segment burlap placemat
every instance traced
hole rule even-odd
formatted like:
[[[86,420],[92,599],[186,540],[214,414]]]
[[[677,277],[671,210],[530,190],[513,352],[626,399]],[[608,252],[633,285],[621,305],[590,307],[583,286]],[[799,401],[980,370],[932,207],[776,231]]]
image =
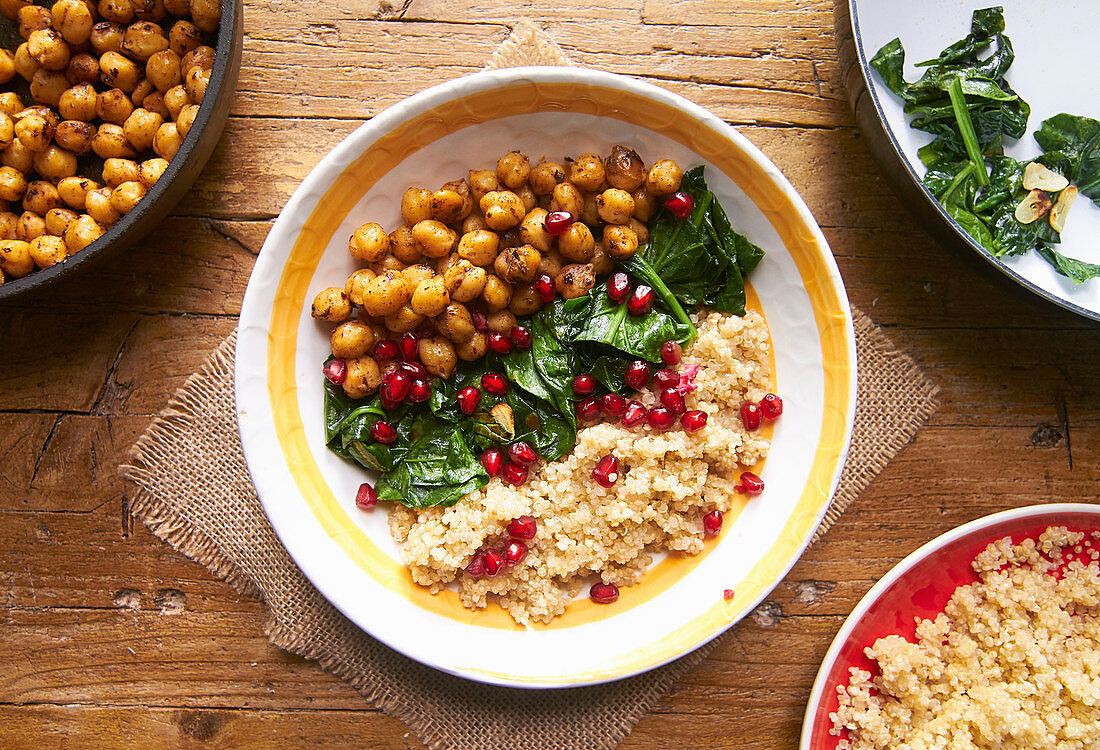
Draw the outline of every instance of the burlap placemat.
[[[236,423],[233,384],[234,334],[227,338],[195,375],[182,387],[133,448],[130,463],[119,468],[129,482],[130,511],[155,534],[244,593],[262,598],[268,609],[266,632],[276,646],[316,662],[354,686],[373,704],[407,724],[432,750],[614,748],[676,679],[701,661],[717,641],[661,668],[608,685],[549,691],[528,691],[487,686],[443,674],[400,655],[359,630],[322,597],[298,569],[279,542],[255,494],[244,462]],[[855,311],[859,376],[855,434],[836,497],[815,540],[831,525],[869,482],[912,437],[935,409],[936,387],[860,311]],[[489,68],[528,64],[569,64],[557,45],[528,24],[521,24],[492,57]]]

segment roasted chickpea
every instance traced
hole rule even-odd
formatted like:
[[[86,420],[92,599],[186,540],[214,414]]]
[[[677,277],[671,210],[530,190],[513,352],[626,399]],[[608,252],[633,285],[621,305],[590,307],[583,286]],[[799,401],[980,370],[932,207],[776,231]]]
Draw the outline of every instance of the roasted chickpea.
[[[149,111],[143,108],[139,108],[132,111],[122,124],[123,133],[129,143],[139,152],[146,151],[152,148],[157,132],[164,121],[160,115]]]
[[[185,89],[182,85],[171,87],[163,96],[163,101],[169,112],[172,120],[178,118],[183,108],[192,103]]]
[[[43,216],[33,211],[27,210],[21,214],[17,223],[16,232],[17,238],[26,242],[29,242],[35,238],[46,234],[45,222]]]
[[[530,170],[528,181],[531,189],[536,196],[551,194],[555,187],[566,179],[566,168],[557,162],[543,161]]]
[[[415,264],[421,262],[422,258],[410,226],[402,225],[389,234],[390,251],[397,259],[406,264]]]
[[[565,258],[555,249],[543,254],[537,270],[536,277],[540,274],[545,273],[552,277],[556,277],[557,274],[566,263]]]
[[[0,0],[0,11],[8,18],[13,21],[17,19],[20,10],[31,5],[32,0]]]
[[[70,82],[63,72],[47,70],[43,68],[35,72],[31,80],[29,88],[33,99],[40,104],[57,109],[59,105],[60,96],[70,87]]]
[[[456,232],[441,222],[433,219],[428,219],[417,222],[412,228],[412,233],[420,254],[430,258],[441,258],[449,254],[454,248],[458,238]]]
[[[335,327],[330,336],[330,345],[333,356],[344,359],[359,357],[364,355],[374,345],[374,334],[369,325],[357,320],[348,320]]]
[[[59,181],[57,188],[60,198],[72,208],[81,211],[85,211],[86,199],[88,193],[101,187],[96,182],[84,177],[75,176],[65,178]]]
[[[450,302],[450,295],[443,278],[439,276],[421,280],[416,287],[411,298],[411,306],[414,311],[423,316],[433,317],[442,313]]]
[[[109,226],[115,223],[120,219],[122,214],[111,203],[112,189],[108,187],[103,187],[87,193],[85,201],[85,211],[100,225]]]
[[[607,275],[613,271],[615,267],[615,262],[601,245],[598,244],[590,262],[596,275],[601,276]]]
[[[74,154],[55,145],[51,145],[34,155],[34,166],[39,175],[55,183],[61,179],[75,175],[77,168],[77,159]]]
[[[134,20],[135,14],[133,5],[131,0],[99,0],[97,8],[100,16],[107,21],[123,25],[128,25]]]
[[[495,171],[489,170],[469,170],[469,184],[473,199],[478,203],[485,194],[500,189],[500,182]]]
[[[0,212],[0,240],[17,239],[17,234],[18,216],[10,211]]]
[[[180,85],[182,78],[180,65],[181,61],[181,56],[171,49],[164,49],[152,55],[146,63],[146,77],[160,92],[166,92],[175,86]]]
[[[504,281],[494,274],[489,274],[485,287],[482,293],[482,297],[489,312],[494,312],[506,308],[510,302],[512,294],[512,288],[510,284]]]
[[[462,220],[469,214],[473,206],[468,185],[465,180],[449,183],[439,190],[430,195],[430,209],[432,218],[446,224],[451,224]]]
[[[0,153],[0,162],[5,166],[9,166],[14,168],[26,175],[32,171],[33,167],[33,159],[34,153],[26,148],[18,138],[15,138],[9,146]]]
[[[120,89],[125,92],[130,92],[135,89],[141,78],[141,71],[135,63],[116,51],[107,51],[99,59],[101,81],[107,86]]]
[[[599,216],[603,222],[613,224],[625,224],[632,216],[635,208],[634,201],[630,193],[620,189],[610,188],[596,197],[596,205]]]
[[[526,183],[530,175],[531,170],[528,157],[518,152],[510,152],[499,159],[496,168],[496,172],[499,182],[508,189],[513,190]]]
[[[630,193],[641,186],[646,179],[646,173],[644,163],[635,150],[618,145],[614,145],[604,164],[607,182],[610,187],[619,189]]]
[[[452,253],[440,258],[434,260],[434,267],[439,275],[443,275],[456,263],[461,259],[456,253]]]
[[[173,25],[169,33],[169,49],[176,53],[181,58],[186,54],[197,47],[202,46],[205,40],[205,34],[194,24],[186,20],[180,20]]]
[[[356,271],[349,276],[345,284],[345,292],[351,301],[355,304],[361,306],[364,304],[366,291],[369,284],[377,275],[369,269],[364,268]]]
[[[154,91],[141,99],[141,107],[151,112],[153,112],[161,116],[164,121],[171,119],[171,115],[164,102],[164,95],[158,91]]]
[[[488,352],[487,341],[487,337],[485,333],[475,331],[475,332],[468,340],[456,344],[455,348],[457,356],[464,361],[475,361],[484,356]]]
[[[542,309],[545,304],[533,284],[523,284],[515,287],[512,298],[509,305],[509,310],[517,316],[523,316],[530,315]]]
[[[169,164],[167,160],[158,157],[144,161],[138,166],[138,178],[147,189],[151,189],[167,168]]]
[[[376,317],[383,317],[398,310],[402,306],[411,300],[412,291],[400,272],[390,270],[378,276],[368,285],[364,301],[364,306],[368,313]]]
[[[0,84],[7,83],[13,79],[17,73],[15,66],[15,60],[14,53],[6,48],[0,51]]]
[[[27,51],[45,70],[60,71],[67,67],[71,56],[68,44],[59,32],[51,28],[37,29],[31,34],[27,41]]]
[[[586,224],[579,222],[573,222],[558,238],[558,250],[563,257],[576,263],[585,263],[591,259],[595,251],[596,245],[594,236]]]
[[[59,111],[65,120],[81,121],[86,122],[93,120],[96,116],[96,107],[98,100],[98,95],[94,86],[89,83],[78,83],[65,91],[59,99]]]
[[[486,222],[491,229],[498,231],[502,231],[518,225],[526,214],[526,210],[522,201],[513,191],[492,191],[483,196],[480,201],[480,207],[485,216]]]
[[[132,0],[135,12],[136,18],[146,21],[153,21],[158,22],[162,20],[166,17],[168,12],[166,6],[165,0]]]
[[[385,316],[384,321],[385,328],[392,333],[402,333],[414,330],[422,325],[426,319],[425,316],[419,314],[414,311],[408,302],[396,311]]]
[[[581,190],[595,191],[605,182],[605,169],[602,159],[595,153],[586,153],[577,158],[571,165],[569,181]]]
[[[632,218],[626,226],[634,232],[637,238],[638,245],[640,246],[648,243],[650,237],[648,228],[646,224],[634,218]]]
[[[64,239],[70,255],[80,251],[97,240],[104,234],[103,228],[88,215],[83,213],[65,229]]]
[[[102,120],[122,126],[134,111],[134,106],[128,95],[120,89],[114,88],[99,94],[97,101],[97,115]]]
[[[20,278],[27,275],[35,268],[35,263],[30,254],[28,242],[21,240],[0,240],[0,269],[8,276],[15,278]]]
[[[67,248],[63,240],[59,237],[46,234],[35,238],[28,243],[29,253],[33,261],[38,268],[48,268],[64,260],[67,255]]]
[[[141,200],[145,196],[146,190],[144,186],[140,181],[134,180],[124,182],[112,190],[111,195],[111,206],[124,215],[133,209]]]
[[[47,234],[59,237],[63,236],[65,230],[71,222],[77,218],[78,214],[70,209],[62,208],[54,208],[47,212],[44,218]]]
[[[142,20],[135,22],[127,27],[124,33],[121,48],[122,52],[133,59],[143,62],[148,60],[159,51],[167,49],[169,42],[162,29],[156,22]]]
[[[627,226],[617,225],[606,225],[603,231],[603,246],[608,255],[614,260],[623,260],[632,256],[636,253],[639,244],[637,234]]]
[[[16,72],[23,78],[29,82],[37,71],[42,67],[38,61],[30,54],[28,44],[24,43],[18,46],[13,57],[13,62]]]
[[[85,51],[72,56],[65,72],[65,76],[72,84],[85,83],[97,83],[100,79],[99,59]]]
[[[460,260],[446,270],[444,277],[445,283],[450,291],[452,300],[465,303],[475,300],[483,293],[488,277],[487,271],[483,267],[475,266],[464,260]]]
[[[472,317],[464,304],[451,302],[436,319],[437,329],[441,335],[453,342],[459,343],[468,340],[476,331]]]
[[[185,77],[193,68],[197,67],[209,71],[212,69],[215,56],[215,51],[211,46],[203,45],[195,48],[183,56],[181,63],[181,74]]]
[[[421,338],[418,344],[418,353],[420,360],[424,365],[429,374],[442,378],[448,378],[453,372],[457,363],[457,358],[455,348],[446,338],[439,337]]]
[[[561,183],[553,189],[550,211],[562,211],[570,213],[575,219],[580,217],[583,212],[584,204],[584,196],[572,183]]]
[[[530,245],[525,244],[517,247],[504,248],[498,255],[494,263],[494,269],[497,275],[504,280],[514,284],[531,282],[536,274],[541,257],[539,251]]]
[[[461,231],[463,235],[478,230],[487,230],[488,226],[485,222],[483,215],[477,212],[473,212],[463,220],[461,226]]]
[[[174,123],[165,122],[158,129],[154,138],[153,150],[159,156],[170,161],[178,151],[182,143],[183,139]]]
[[[369,263],[379,261],[389,252],[390,246],[389,238],[382,226],[376,223],[371,222],[362,225],[352,234],[349,240],[349,251],[355,259]]]
[[[558,292],[566,299],[572,299],[583,296],[589,292],[595,285],[595,273],[591,264],[571,264],[564,267],[555,279],[555,286]]]
[[[657,162],[650,168],[645,183],[645,187],[648,193],[654,196],[659,197],[671,194],[679,189],[683,174],[681,169],[675,161],[665,159]]]
[[[542,253],[548,252],[552,245],[554,238],[546,229],[545,220],[548,214],[546,210],[539,208],[535,208],[528,213],[520,225],[520,235],[523,242],[534,247]]]
[[[20,118],[15,122],[14,129],[15,136],[28,151],[38,152],[46,148],[53,138],[54,128],[45,117],[37,114],[31,114]]]
[[[9,91],[0,93],[0,111],[12,116],[21,111],[25,108],[20,96],[14,92]]]
[[[632,195],[635,204],[634,213],[634,218],[641,222],[648,222],[650,218],[654,215],[659,207],[659,204],[655,196],[651,195],[647,189],[643,187],[634,191]]]
[[[590,227],[597,227],[604,222],[600,217],[597,208],[596,200],[601,193],[586,193],[584,196],[584,206],[579,218],[584,223]]]
[[[89,39],[93,53],[100,56],[101,71],[104,67],[103,55],[108,52],[113,52],[121,54],[125,28],[120,24],[108,21],[101,21],[94,24]]]
[[[4,112],[0,112],[0,149],[5,148],[9,145],[15,137],[14,121],[8,113]]]
[[[54,136],[54,143],[64,150],[76,155],[82,155],[91,151],[93,141],[98,129],[90,123],[73,120],[65,120],[57,126]]]
[[[190,0],[190,13],[195,24],[197,26],[204,31],[211,32],[215,30],[220,23],[221,7],[219,0]]]
[[[0,199],[7,201],[17,201],[21,200],[27,189],[28,185],[27,179],[23,172],[15,168],[8,166],[0,167]]]
[[[104,122],[98,129],[92,140],[92,149],[102,158],[134,158],[137,153],[127,139],[122,128],[118,125]]]
[[[414,290],[414,295],[416,287],[423,281],[437,276],[435,269],[423,263],[408,266],[400,270],[410,288]]]
[[[375,392],[381,383],[381,374],[377,362],[369,356],[362,356],[346,360],[347,372],[345,380],[342,386],[345,393],[349,397],[355,399],[361,399]]]
[[[369,264],[369,268],[377,275],[381,275],[389,271],[402,272],[406,266],[403,262],[398,259],[391,253],[386,256],[380,261]]]
[[[143,77],[139,81],[132,92],[129,92],[129,97],[135,108],[141,107],[145,97],[156,91],[155,86],[149,81],[147,77]]]
[[[337,287],[330,287],[322,290],[315,296],[311,309],[311,316],[315,319],[321,319],[338,323],[347,320],[351,313],[351,304],[344,290]]]
[[[486,326],[489,331],[504,335],[508,335],[517,324],[516,315],[508,309],[504,309],[491,313],[486,316]]]
[[[54,185],[44,180],[36,180],[28,183],[27,189],[23,197],[23,206],[25,210],[31,211],[43,218],[51,208],[60,208],[63,204]]]
[[[81,0],[57,0],[51,10],[53,28],[57,30],[65,41],[74,45],[81,45],[88,41],[92,27],[95,21],[92,9]]]
[[[405,223],[410,227],[421,221],[432,219],[431,204],[431,191],[421,188],[410,187],[403,193],[400,205],[401,214]]]
[[[460,257],[478,266],[488,266],[496,259],[499,248],[499,236],[494,232],[486,230],[476,230],[464,234],[459,242],[457,252]]]
[[[183,84],[192,102],[201,102],[209,85],[210,71],[194,67],[184,77]]]
[[[182,110],[176,122],[177,129],[181,136],[185,138],[190,131],[199,112],[199,105],[187,105]]]

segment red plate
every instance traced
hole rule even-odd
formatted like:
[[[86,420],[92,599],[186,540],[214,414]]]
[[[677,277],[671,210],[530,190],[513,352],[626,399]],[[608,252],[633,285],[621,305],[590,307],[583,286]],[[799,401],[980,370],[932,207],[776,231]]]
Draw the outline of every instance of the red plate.
[[[1007,511],[980,518],[943,534],[908,556],[886,574],[863,598],[849,616],[835,638],[820,667],[805,714],[800,746],[801,750],[834,750],[840,738],[829,733],[832,725],[828,715],[839,708],[836,686],[848,683],[850,666],[877,674],[877,666],[862,651],[881,637],[896,634],[915,641],[916,618],[931,619],[941,612],[957,587],[978,581],[971,567],[972,560],[993,541],[1010,536],[1015,544],[1028,537],[1037,538],[1048,526],[1064,526],[1073,531],[1089,532],[1100,530],[1100,505],[1080,504],[1046,504]]]

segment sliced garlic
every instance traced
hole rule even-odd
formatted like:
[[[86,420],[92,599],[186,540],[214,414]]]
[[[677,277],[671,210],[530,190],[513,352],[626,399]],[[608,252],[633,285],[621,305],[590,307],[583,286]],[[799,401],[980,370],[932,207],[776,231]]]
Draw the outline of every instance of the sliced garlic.
[[[1064,189],[1069,183],[1065,177],[1042,164],[1037,162],[1031,162],[1024,169],[1022,181],[1023,187],[1028,190],[1039,189],[1050,192],[1056,192]]]
[[[515,438],[516,433],[515,428],[514,415],[511,407],[505,403],[501,403],[494,406],[490,409],[490,413],[493,418],[506,432],[509,439]]]
[[[1023,224],[1030,224],[1043,216],[1051,209],[1052,203],[1050,196],[1042,190],[1032,189],[1016,208],[1014,214],[1016,219]]]
[[[1061,233],[1064,227],[1067,215],[1071,207],[1077,196],[1078,190],[1076,186],[1070,185],[1063,190],[1057,202],[1049,212],[1049,220],[1050,224],[1055,231]]]

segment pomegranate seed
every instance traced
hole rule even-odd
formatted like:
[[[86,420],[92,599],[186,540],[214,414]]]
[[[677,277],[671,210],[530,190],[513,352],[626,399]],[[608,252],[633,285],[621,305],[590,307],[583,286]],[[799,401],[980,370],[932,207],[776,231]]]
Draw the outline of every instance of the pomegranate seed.
[[[635,390],[639,390],[648,384],[650,377],[650,367],[648,363],[643,360],[634,360],[626,369],[624,373],[624,380],[628,387]]]
[[[620,462],[618,458],[611,453],[599,459],[592,472],[592,476],[598,484],[606,488],[613,486],[619,478]]]
[[[487,334],[487,345],[490,350],[503,355],[509,354],[512,350],[513,346],[509,338],[502,334],[494,331]]]
[[[359,509],[368,510],[374,508],[377,504],[377,494],[375,488],[368,483],[362,483],[358,489],[355,498],[355,504]]]
[[[610,275],[607,282],[607,293],[609,298],[618,305],[624,302],[630,294],[632,289],[632,285],[629,276],[623,272],[615,272]]]
[[[504,451],[499,448],[492,447],[484,450],[479,461],[491,479],[500,475],[503,467],[504,459]]]
[[[667,367],[673,367],[679,364],[682,358],[682,348],[678,342],[672,341],[668,341],[662,347],[661,353],[662,361]]]
[[[755,431],[761,426],[762,420],[762,412],[759,405],[752,401],[748,401],[741,404],[740,409],[740,415],[745,429],[749,431]]]
[[[725,589],[723,592],[723,598],[728,601],[734,599],[735,593],[734,589]]]
[[[544,220],[544,225],[547,232],[552,235],[559,235],[563,233],[573,224],[575,220],[571,213],[564,211],[556,211],[548,214]]]
[[[664,206],[678,218],[683,219],[687,218],[692,212],[694,205],[694,200],[690,193],[683,191],[677,191],[668,197],[664,202]]]
[[[409,390],[408,399],[414,403],[423,403],[429,401],[432,394],[432,390],[430,385],[426,380],[420,379],[413,380]]]
[[[426,368],[422,363],[415,361],[403,361],[399,366],[399,371],[406,373],[413,379],[426,379],[428,375]]]
[[[654,382],[657,387],[661,389],[669,389],[674,388],[679,385],[681,379],[679,374],[674,370],[665,368],[657,371],[654,375]]]
[[[517,325],[512,328],[509,334],[510,341],[517,349],[528,349],[532,346],[533,340],[530,330],[526,327]]]
[[[653,290],[648,285],[640,285],[634,288],[627,301],[628,311],[633,315],[637,316],[647,314],[652,308],[655,297]]]
[[[594,602],[600,604],[610,604],[616,601],[619,597],[619,590],[616,585],[602,582],[594,584],[590,587],[590,599]]]
[[[764,490],[764,482],[759,476],[752,472],[741,472],[739,479],[740,483],[739,488],[743,493],[752,496],[760,495]]]
[[[514,566],[523,560],[527,553],[527,547],[524,542],[516,540],[511,540],[506,545],[504,550],[505,564],[509,566]]]
[[[459,390],[456,394],[456,399],[462,412],[467,415],[472,414],[476,409],[479,403],[481,396],[481,391],[476,387],[470,385]]]
[[[376,343],[372,351],[372,355],[375,360],[380,362],[394,359],[400,352],[397,342],[391,339],[383,339]]]
[[[417,360],[418,356],[418,349],[419,337],[414,333],[410,331],[403,334],[399,340],[399,348],[403,359],[407,361]]]
[[[594,397],[590,397],[576,403],[575,409],[577,418],[582,421],[589,422],[593,421],[598,417],[600,409],[599,404],[599,400]]]
[[[471,314],[472,321],[477,332],[484,332],[488,330],[487,318],[485,314],[479,311],[472,311]]]
[[[346,380],[347,372],[347,365],[345,359],[334,358],[325,363],[323,370],[324,377],[333,384],[338,386],[343,384]]]
[[[578,395],[589,395],[594,392],[596,385],[596,381],[593,375],[585,373],[576,376],[572,382],[572,390]]]
[[[680,383],[675,387],[681,394],[685,395],[699,388],[695,380],[701,368],[696,364],[689,364],[684,367],[681,373]]]
[[[406,373],[399,370],[395,370],[387,375],[382,385],[382,395],[384,399],[396,403],[403,401],[408,394],[412,383],[412,378]]]
[[[675,390],[666,390],[661,392],[660,397],[660,401],[662,405],[670,410],[674,415],[684,415],[686,411],[685,397]]]
[[[781,398],[774,394],[770,393],[764,396],[761,400],[760,405],[764,418],[768,420],[776,420],[783,412],[783,402]]]
[[[707,424],[708,414],[700,410],[691,410],[684,413],[681,417],[681,424],[684,430],[688,432],[697,432]]]
[[[504,396],[509,391],[509,385],[508,381],[504,375],[499,373],[488,373],[482,376],[481,381],[482,387],[491,394],[497,396]]]
[[[391,411],[397,409],[401,402],[394,400],[390,395],[384,384],[379,390],[379,397],[380,403],[384,410]]]
[[[372,425],[369,431],[372,439],[381,444],[388,445],[396,441],[398,434],[396,429],[392,423],[384,420],[379,420]]]
[[[518,442],[508,447],[508,455],[511,460],[516,463],[524,466],[528,466],[535,463],[538,459],[538,455],[528,443],[524,442]]]
[[[505,564],[505,556],[500,550],[494,549],[490,549],[485,551],[484,561],[485,575],[493,577],[500,573]]]
[[[603,396],[600,401],[600,408],[603,414],[610,417],[623,417],[627,408],[627,400],[622,396],[615,393],[610,393]]]
[[[521,486],[527,481],[528,475],[528,467],[508,460],[504,465],[502,471],[502,478],[505,483],[515,486]]]
[[[646,416],[647,422],[650,426],[656,429],[666,429],[672,425],[675,419],[675,415],[668,409],[663,407],[656,407],[649,410]]]
[[[535,290],[541,300],[545,303],[552,302],[556,295],[556,290],[554,280],[549,274],[541,273],[536,276],[533,282]]]
[[[639,401],[633,400],[627,405],[622,418],[622,424],[627,427],[633,427],[639,425],[646,421],[648,409]]]
[[[474,555],[471,561],[466,567],[466,573],[474,578],[479,578],[485,575],[486,571],[486,555],[484,551],[478,550]]]
[[[723,515],[721,511],[715,510],[706,514],[703,519],[704,530],[705,536],[717,536],[721,531],[723,523]]]
[[[523,539],[531,539],[536,535],[537,525],[535,518],[528,515],[523,515],[510,521],[506,529],[508,534],[512,537]]]

